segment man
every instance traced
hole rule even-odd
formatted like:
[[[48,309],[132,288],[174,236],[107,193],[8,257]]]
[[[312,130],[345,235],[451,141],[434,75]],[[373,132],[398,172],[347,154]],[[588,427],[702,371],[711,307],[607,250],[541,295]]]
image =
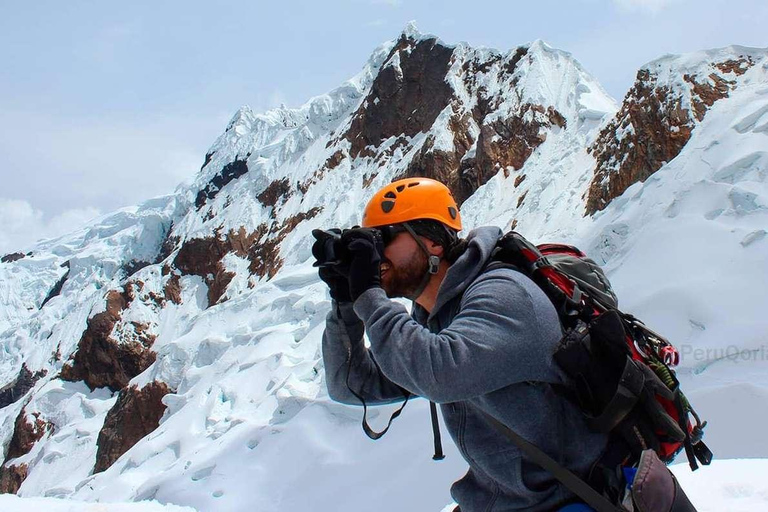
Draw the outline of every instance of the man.
[[[556,392],[567,379],[551,358],[562,334],[557,313],[548,298],[530,279],[510,268],[485,269],[502,231],[495,227],[477,228],[463,241],[456,237],[462,226],[458,208],[446,186],[426,178],[413,178],[394,182],[375,194],[365,209],[361,228],[344,231],[340,244],[348,253],[342,265],[321,267],[320,276],[329,285],[333,301],[323,339],[323,352],[329,395],[335,400],[350,404],[395,402],[410,394],[423,397],[439,404],[448,431],[469,466],[467,474],[452,486],[451,493],[463,512],[500,511],[554,511],[579,500],[550,474],[522,457],[518,448],[485,418],[487,413],[533,443],[565,467],[585,479],[607,445],[607,436],[589,431],[578,408]],[[389,298],[408,297],[414,302],[411,316],[402,305]],[[370,350],[363,343],[364,329],[370,341]],[[322,259],[322,252],[316,243],[313,253]]]

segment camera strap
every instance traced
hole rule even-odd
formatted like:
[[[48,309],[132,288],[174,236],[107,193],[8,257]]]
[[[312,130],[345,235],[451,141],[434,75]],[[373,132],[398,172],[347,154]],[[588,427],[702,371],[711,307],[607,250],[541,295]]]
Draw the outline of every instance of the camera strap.
[[[392,423],[401,413],[412,395],[404,389],[400,388],[405,399],[402,405],[392,415],[383,431],[379,432],[374,431],[367,422],[367,405],[363,397],[352,388],[349,381],[352,367],[352,353],[350,349],[349,353],[346,383],[348,389],[362,404],[363,408],[362,429],[368,437],[373,440],[377,440],[384,436],[389,429]],[[380,373],[381,373],[377,363],[373,359],[373,361]]]

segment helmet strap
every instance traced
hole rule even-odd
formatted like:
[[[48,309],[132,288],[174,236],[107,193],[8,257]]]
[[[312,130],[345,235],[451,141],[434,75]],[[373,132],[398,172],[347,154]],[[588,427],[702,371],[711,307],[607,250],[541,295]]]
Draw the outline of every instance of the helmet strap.
[[[415,232],[407,222],[401,223],[414,239],[427,256],[429,265],[428,270],[424,275],[419,285],[414,293],[410,296],[408,298],[415,301],[425,290],[432,276],[437,274],[439,270],[440,259],[438,256],[431,254],[422,240]]]

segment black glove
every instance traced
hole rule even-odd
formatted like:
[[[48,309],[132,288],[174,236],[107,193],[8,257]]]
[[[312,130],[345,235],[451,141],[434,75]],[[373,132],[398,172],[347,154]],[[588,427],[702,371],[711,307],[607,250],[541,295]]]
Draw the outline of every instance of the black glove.
[[[317,266],[319,277],[328,285],[331,298],[338,302],[351,302],[349,291],[349,282],[346,274],[346,270],[342,271],[337,265],[328,265],[327,257],[329,257],[327,244],[332,242],[327,235],[327,233],[332,233],[336,235],[341,235],[341,230],[335,228],[325,232],[318,230],[313,230],[313,235],[317,239],[312,247],[312,253],[316,260],[315,266]]]
[[[350,287],[348,278],[340,273],[334,267],[319,267],[318,270],[319,277],[328,285],[331,298],[339,303],[352,302],[350,295]]]
[[[353,303],[363,293],[369,289],[381,286],[380,271],[381,254],[383,254],[384,247],[381,234],[378,230],[367,228],[357,228],[345,231],[342,235],[342,244],[346,246],[351,255],[348,278],[349,282],[350,296]]]

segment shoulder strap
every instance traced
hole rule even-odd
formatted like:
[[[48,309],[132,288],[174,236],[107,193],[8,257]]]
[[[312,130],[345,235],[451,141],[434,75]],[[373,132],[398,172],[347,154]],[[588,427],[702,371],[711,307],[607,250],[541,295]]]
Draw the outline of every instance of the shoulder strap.
[[[506,425],[502,423],[486,412],[480,410],[488,422],[509,439],[521,450],[522,454],[535,463],[552,474],[555,478],[590,506],[598,512],[627,512],[624,508],[615,505],[580,478],[557,462],[540,449],[520,436]]]

